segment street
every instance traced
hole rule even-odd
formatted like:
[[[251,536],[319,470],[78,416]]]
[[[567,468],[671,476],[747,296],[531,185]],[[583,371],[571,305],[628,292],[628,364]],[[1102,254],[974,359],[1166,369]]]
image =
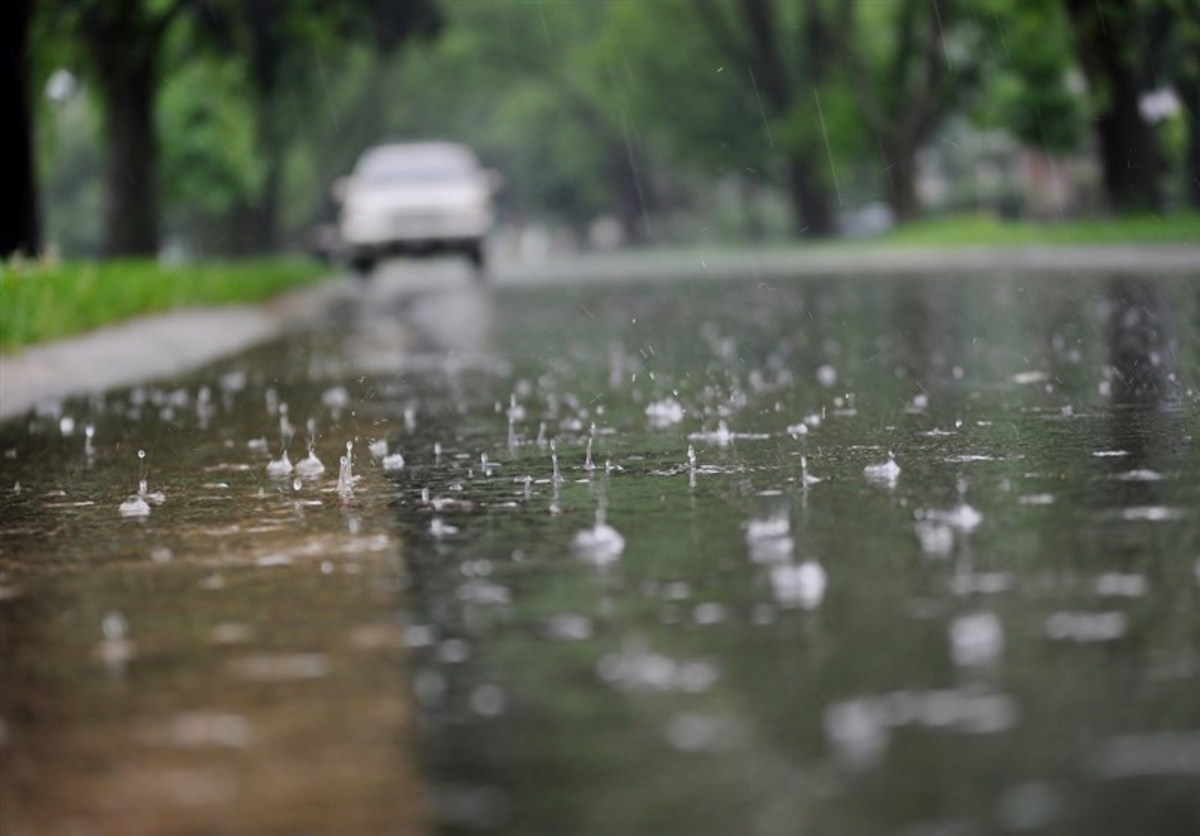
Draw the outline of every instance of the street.
[[[1192,833],[1200,814],[1200,514],[1200,287],[1193,272],[1034,272],[1020,267],[793,276],[780,267],[728,278],[720,263],[638,279],[600,271],[587,283],[502,273],[494,284],[475,282],[460,264],[394,265],[280,338],[180,376],[44,406],[0,425],[0,798],[10,833],[476,832],[600,834],[1098,832]]]

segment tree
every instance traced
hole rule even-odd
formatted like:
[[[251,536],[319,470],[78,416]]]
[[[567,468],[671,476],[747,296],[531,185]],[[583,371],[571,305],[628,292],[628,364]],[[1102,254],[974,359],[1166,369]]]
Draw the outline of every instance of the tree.
[[[0,259],[15,252],[30,256],[38,252],[41,244],[32,137],[32,109],[30,100],[29,39],[34,0],[9,0],[0,11],[0,101],[5,102],[9,114],[6,131],[0,132],[0,152],[12,177],[0,194]]]
[[[852,17],[840,25],[835,36],[839,61],[846,65],[859,98],[861,117],[878,145],[885,173],[887,200],[898,222],[913,220],[919,212],[916,190],[918,151],[947,116],[975,88],[982,74],[981,65],[984,55],[970,0],[908,0],[891,4],[867,4],[866,13],[875,17],[864,22],[857,3],[846,3]]]
[[[109,256],[154,255],[158,250],[160,223],[157,188],[158,139],[155,127],[155,104],[162,72],[162,58],[168,32],[174,24],[193,4],[193,0],[174,0],[168,3],[156,3],[149,0],[59,0],[46,4],[46,11],[63,31],[74,35],[82,50],[82,56],[102,102],[106,185],[104,249]]]
[[[702,25],[735,68],[746,68],[745,94],[761,104],[763,116],[774,124],[772,138],[787,163],[787,192],[795,210],[798,232],[818,237],[832,235],[836,227],[832,189],[823,172],[829,153],[819,95],[834,70],[834,43],[852,4],[812,0],[795,6],[770,0],[735,0],[732,5],[715,0],[696,0],[695,11]]]
[[[1183,167],[1185,202],[1194,209],[1200,210],[1200,0],[1167,0],[1162,5],[1156,20],[1157,41],[1162,48],[1151,54],[1161,58],[1161,66],[1156,66],[1152,75],[1154,82],[1172,82],[1179,97],[1187,124],[1187,136]]]
[[[526,2],[452,3],[446,37],[419,75],[425,86],[406,90],[405,128],[426,131],[434,129],[470,142],[509,171],[514,187],[506,198],[520,209],[540,208],[579,228],[601,212],[614,212],[629,243],[638,244],[649,239],[658,198],[644,143],[616,73],[605,35],[616,3],[533,4]]]
[[[1140,109],[1142,65],[1144,59],[1148,4],[1123,0],[1063,0],[1074,34],[1075,52],[1092,92],[1094,123],[1104,184],[1112,209],[1119,213],[1155,211],[1163,206],[1161,179],[1164,168],[1163,155],[1153,128],[1143,119]]]
[[[1079,92],[1071,89],[1070,78],[1075,67],[1069,24],[1061,7],[1038,0],[1012,0],[992,6],[993,41],[998,42],[1003,57],[989,67],[985,105],[974,114],[985,126],[1004,129],[1024,144],[1051,154],[1075,151],[1080,147],[1085,131],[1084,101]]]
[[[284,159],[289,136],[285,105],[292,104],[291,112],[307,113],[306,107],[296,107],[295,98],[313,100],[313,53],[347,43],[365,43],[382,56],[412,37],[436,34],[442,21],[433,0],[409,0],[383,3],[365,0],[333,4],[319,0],[229,0],[223,5],[208,5],[203,18],[210,33],[243,58],[255,125],[257,149],[264,170],[261,185],[246,213],[257,249],[270,250],[277,248]],[[286,80],[288,91],[281,89]]]

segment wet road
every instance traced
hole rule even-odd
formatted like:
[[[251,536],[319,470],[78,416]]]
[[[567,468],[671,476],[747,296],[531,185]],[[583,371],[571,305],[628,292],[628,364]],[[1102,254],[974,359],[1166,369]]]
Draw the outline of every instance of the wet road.
[[[179,380],[46,407],[0,429],[0,819],[10,833],[470,832],[535,833],[1196,833],[1200,817],[1200,283],[1195,276],[981,274],[595,283],[577,286],[479,287],[449,268],[396,274],[339,305],[320,326]],[[309,455],[309,437],[324,474],[283,473]],[[338,465],[353,441],[349,473]]]

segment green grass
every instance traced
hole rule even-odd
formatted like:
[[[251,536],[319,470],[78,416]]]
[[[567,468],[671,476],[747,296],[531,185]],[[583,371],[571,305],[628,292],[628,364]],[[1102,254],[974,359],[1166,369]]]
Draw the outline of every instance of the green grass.
[[[926,246],[930,247],[1068,245],[1151,244],[1189,244],[1200,246],[1200,213],[1182,213],[1167,215],[1053,222],[1005,221],[991,216],[971,215],[919,221],[899,228],[870,241],[883,246]]]
[[[283,258],[233,262],[212,262],[165,267],[152,261],[129,260],[51,265],[28,263],[0,264],[0,350],[8,352],[24,346],[72,335],[136,316],[184,307],[229,305],[263,300],[289,289],[315,282],[328,275],[330,269],[309,260]]]

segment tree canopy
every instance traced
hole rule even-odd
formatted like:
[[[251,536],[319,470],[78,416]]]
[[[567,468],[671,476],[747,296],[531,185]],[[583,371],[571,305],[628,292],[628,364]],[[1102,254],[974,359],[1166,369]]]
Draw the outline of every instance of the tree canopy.
[[[383,0],[23,0],[7,5],[5,82],[17,126],[31,126],[25,164],[29,189],[5,197],[4,250],[38,250],[39,207],[50,239],[76,252],[152,253],[171,241],[198,253],[248,251],[298,245],[314,222],[330,213],[329,187],[365,147],[385,139],[443,137],[468,142],[507,177],[502,209],[513,224],[540,219],[584,233],[596,219],[611,215],[631,243],[695,235],[719,226],[728,210],[743,218],[733,234],[830,235],[857,207],[884,201],[900,223],[928,211],[930,166],[965,183],[985,170],[953,136],[1001,137],[1011,159],[1022,153],[1084,169],[1093,160],[1101,202],[1079,205],[1122,212],[1200,205],[1200,58],[1198,0],[890,0],[883,2],[760,0],[597,0],[586,2]],[[35,171],[42,185],[42,206],[32,198]]]

